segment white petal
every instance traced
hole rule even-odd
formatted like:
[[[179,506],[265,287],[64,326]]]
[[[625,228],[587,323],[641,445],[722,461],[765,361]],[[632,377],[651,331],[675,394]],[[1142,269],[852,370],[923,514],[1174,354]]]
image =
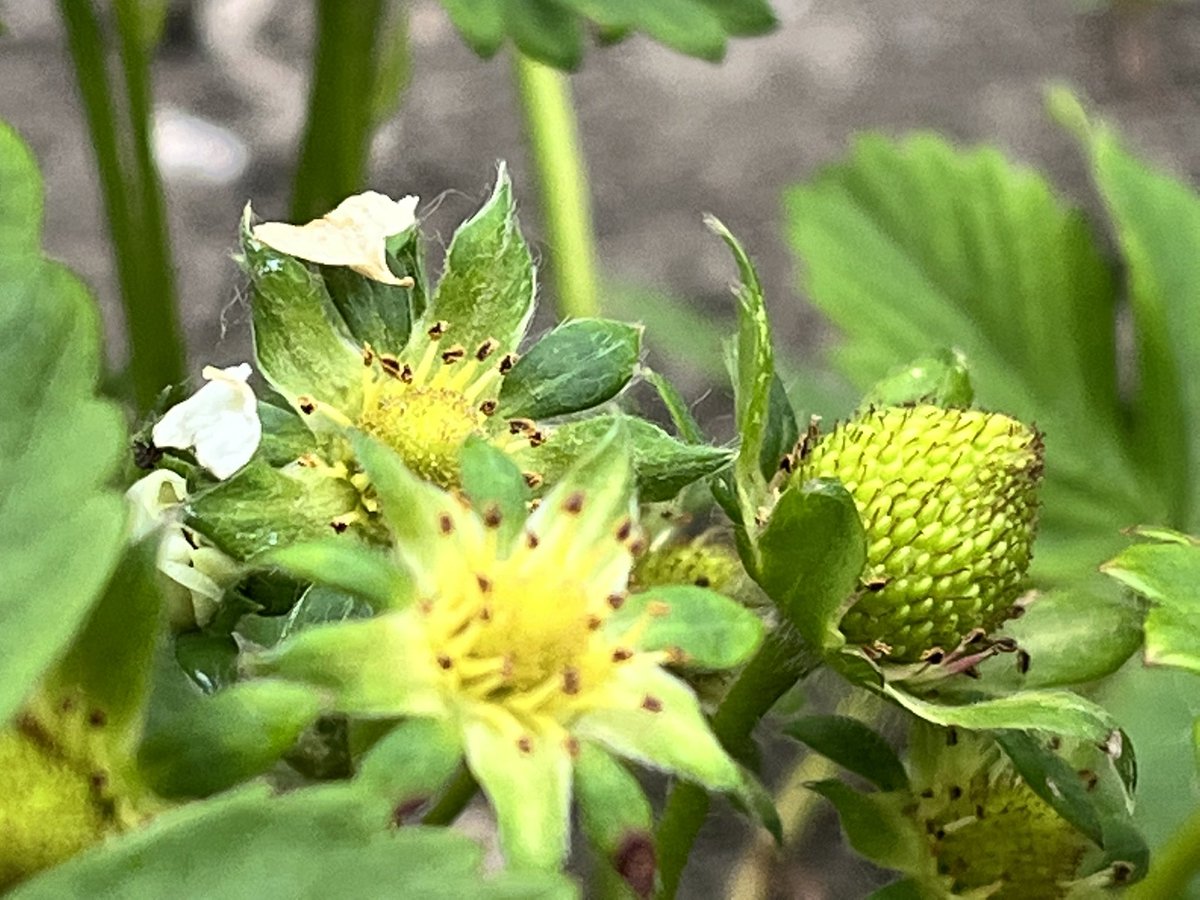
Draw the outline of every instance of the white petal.
[[[187,496],[186,480],[176,473],[165,469],[158,469],[143,477],[128,488],[126,495],[131,515],[131,541],[138,541],[164,522]]]
[[[188,399],[168,410],[152,430],[152,441],[158,447],[194,449],[197,461],[219,479],[227,479],[250,460],[259,445],[262,432],[255,395],[246,382],[251,372],[250,365],[244,364],[222,370],[207,366],[202,374],[209,382]]]
[[[264,223],[253,228],[254,237],[271,248],[297,258],[326,265],[346,266],[371,279],[390,284],[400,284],[400,280],[389,270],[386,259],[386,239],[411,227],[416,223],[415,211],[419,198],[410,195],[395,201],[381,193],[369,191],[348,198],[323,217],[301,226],[275,222]]]

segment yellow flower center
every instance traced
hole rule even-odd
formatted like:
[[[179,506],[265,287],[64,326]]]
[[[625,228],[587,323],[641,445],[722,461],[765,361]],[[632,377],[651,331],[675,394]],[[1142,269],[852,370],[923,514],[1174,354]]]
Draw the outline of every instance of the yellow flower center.
[[[433,386],[414,386],[397,383],[381,384],[375,404],[364,409],[359,421],[360,427],[389,445],[401,455],[408,467],[425,479],[446,487],[454,487],[458,478],[458,452],[470,434],[480,432],[485,417],[461,391]]]

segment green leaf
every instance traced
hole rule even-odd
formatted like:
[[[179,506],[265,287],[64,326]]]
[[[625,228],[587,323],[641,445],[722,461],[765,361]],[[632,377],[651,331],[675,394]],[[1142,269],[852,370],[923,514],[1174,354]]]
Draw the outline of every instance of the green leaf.
[[[1115,721],[1107,711],[1090,700],[1066,691],[1031,690],[1012,695],[956,705],[935,703],[923,700],[894,685],[884,685],[883,693],[922,719],[944,726],[959,726],[973,730],[1011,729],[1016,730],[1033,730],[1105,744],[1119,734]]]
[[[374,746],[363,760],[355,777],[354,784],[372,796],[384,800],[392,811],[402,810],[428,800],[447,782],[460,763],[462,752],[460,736],[448,722],[426,719],[409,719],[396,726]]]
[[[285,471],[273,468],[260,460],[253,460],[232,478],[192,495],[186,505],[186,522],[235,559],[247,560],[264,551],[289,544],[319,540],[335,534],[334,521],[359,510],[359,493],[350,482],[319,469],[292,467]],[[354,521],[341,537],[353,542],[355,535],[367,537],[363,524]]]
[[[700,3],[708,8],[718,17],[728,34],[739,36],[750,36],[764,34],[777,28],[778,22],[767,0],[699,0]]]
[[[865,900],[926,900],[927,893],[915,879],[903,879],[880,888],[869,895]]]
[[[1136,471],[1116,378],[1116,289],[1082,214],[1063,208],[1041,177],[1009,163],[995,150],[958,151],[936,136],[919,135],[897,142],[876,135],[860,138],[847,162],[827,170],[813,182],[791,190],[787,197],[790,240],[806,271],[805,291],[845,336],[834,356],[840,368],[865,390],[901,362],[927,355],[932,347],[958,347],[969,360],[978,405],[1000,410],[1045,428],[1047,461],[1041,534],[1033,571],[1048,579],[1071,579],[1113,554],[1119,525],[1162,518],[1167,505],[1162,489]]]
[[[770,414],[770,404],[775,382],[775,371],[770,326],[766,313],[762,288],[752,262],[738,241],[719,220],[711,216],[706,219],[709,228],[726,242],[738,266],[742,284],[736,291],[738,302],[738,332],[736,340],[729,350],[734,391],[736,422],[741,444],[734,465],[734,477],[742,522],[750,523],[766,496],[766,480],[763,476],[761,463]]]
[[[405,287],[384,283],[360,274],[347,267],[335,266],[319,266],[320,271],[331,299],[357,344],[370,344],[377,352],[399,354],[407,343],[411,328],[410,291]]]
[[[691,585],[672,585],[657,587],[629,596],[621,607],[606,620],[604,628],[618,641],[625,632],[635,633],[637,649],[649,651],[665,650],[677,654],[676,664],[711,669],[728,669],[746,662],[761,645],[764,632],[762,623],[753,612],[717,592]]]
[[[1138,161],[1124,149],[1117,134],[1101,121],[1090,121],[1078,101],[1063,89],[1052,93],[1049,101],[1061,120],[1072,127],[1089,159],[1092,174],[1114,224],[1123,261],[1135,331],[1137,375],[1133,449],[1148,474],[1163,488],[1171,512],[1168,520],[1187,527],[1200,527],[1200,480],[1192,474],[1200,455],[1200,314],[1195,299],[1200,290],[1200,198],[1187,184]]]
[[[1145,660],[1147,664],[1176,667],[1200,673],[1200,543],[1172,543],[1145,543],[1132,545],[1102,567],[1102,571],[1153,602],[1145,622]]]
[[[1142,645],[1142,623],[1145,613],[1139,603],[1093,578],[1077,586],[1040,595],[1026,607],[1023,616],[1003,625],[1002,634],[1015,639],[1029,658],[1025,673],[1019,672],[1012,655],[1001,655],[982,664],[983,684],[989,689],[1045,688],[1077,685],[1098,680],[1116,672]]]
[[[352,787],[336,786],[301,790],[276,798],[263,788],[248,789],[161,814],[151,824],[75,858],[21,885],[9,896],[23,900],[56,900],[63,897],[103,897],[118,900],[168,896],[182,900],[206,900],[213,897],[402,896],[449,900],[453,898],[570,898],[577,895],[567,879],[557,875],[500,875],[486,881],[480,874],[481,850],[467,838],[445,829],[391,828],[370,816]]]
[[[872,387],[862,401],[862,407],[931,404],[946,407],[970,407],[974,396],[967,361],[962,353],[952,350],[944,350],[935,355],[925,357],[894,369]]]
[[[377,612],[403,608],[414,599],[412,581],[395,561],[383,553],[360,544],[329,539],[324,541],[288,545],[255,557],[256,566],[281,568],[296,578],[333,587],[366,600]]]
[[[583,742],[574,767],[574,792],[584,836],[600,857],[626,880],[636,896],[645,897],[651,895],[655,887],[653,813],[649,802],[637,779],[612,755],[591,742]],[[650,863],[645,865],[629,864],[632,859]]]
[[[470,47],[480,56],[486,58],[492,57],[502,44],[505,37],[503,7],[506,0],[441,0],[455,27]]]
[[[856,852],[877,864],[891,869],[912,870],[928,851],[913,825],[901,814],[904,794],[886,793],[863,794],[835,779],[807,783],[808,788],[828,799],[836,808],[847,839]]]
[[[642,375],[645,381],[649,382],[655,389],[667,410],[675,429],[687,444],[702,444],[705,440],[703,432],[677,388],[661,374],[649,369],[643,369]]]
[[[782,729],[785,733],[841,766],[867,780],[884,792],[906,789],[908,785],[908,776],[895,751],[877,732],[857,719],[836,715],[809,715],[791,721]]]
[[[492,196],[475,215],[459,227],[451,241],[443,274],[425,318],[423,331],[437,321],[449,323],[442,341],[461,346],[471,354],[490,338],[497,341],[496,353],[504,354],[515,349],[523,336],[534,307],[535,272],[529,250],[520,232],[507,168],[501,163]]]
[[[495,810],[501,843],[508,866],[512,868],[553,870],[561,867],[569,848],[570,804],[572,760],[564,740],[557,735],[526,734],[527,742],[522,748],[518,746],[521,734],[515,720],[510,728],[502,728],[492,721],[479,718],[464,722],[465,749],[468,765]]]
[[[33,158],[15,133],[0,122],[0,378],[5,386],[5,410],[0,426],[0,566],[5,575],[0,595],[0,724],[9,720],[47,667],[58,658],[82,626],[121,554],[125,515],[121,497],[108,486],[126,446],[121,412],[95,396],[100,367],[100,325],[97,312],[83,285],[65,269],[44,259],[39,245],[42,210],[41,184]]]
[[[482,439],[472,436],[464,445],[460,454],[462,488],[474,508],[484,516],[486,522],[495,522],[495,516],[499,515],[499,522],[491,526],[498,530],[501,546],[508,546],[520,532],[528,516],[528,503],[532,494],[520,470],[507,454]]]
[[[505,28],[508,34],[522,53],[559,70],[572,71],[580,65],[583,53],[583,29],[578,17],[554,0],[503,0]]]
[[[500,410],[504,416],[542,419],[589,409],[615,397],[631,379],[640,354],[641,328],[605,319],[578,319],[564,323],[539,340],[517,363],[504,380],[500,395]]]
[[[643,32],[660,43],[687,55],[718,62],[725,53],[726,30],[716,10],[708,8],[708,4],[694,0],[560,0],[563,4],[605,27],[612,28],[630,28]]]
[[[854,500],[839,483],[831,480],[814,480],[803,484],[792,482],[781,496],[759,538],[761,558],[760,571],[752,574],[782,612],[794,625],[811,647],[834,652],[846,642],[837,627],[856,588],[866,560],[865,536]]]
[[[651,423],[633,417],[623,417],[632,448],[634,469],[637,480],[639,500],[643,502],[657,502],[671,499],[689,484],[720,471],[728,464],[731,454],[722,448],[682,443]],[[617,417],[605,415],[553,427],[544,445],[525,452],[522,458],[528,468],[542,475],[549,484],[557,481],[576,459],[591,451],[599,440],[611,429]]]
[[[294,745],[301,733],[317,718],[322,706],[321,694],[309,687],[278,681],[264,680],[240,683],[209,696],[195,695],[190,703],[182,704],[158,720],[158,727],[146,734],[138,750],[138,768],[155,791],[166,797],[202,797],[224,790],[267,770]]]
[[[251,213],[248,206],[241,227],[242,262],[250,277],[253,291],[251,303],[256,357],[259,368],[272,386],[293,403],[304,394],[340,409],[356,409],[361,402],[362,364],[361,353],[319,275],[304,263],[272,249],[253,237],[250,223]]]

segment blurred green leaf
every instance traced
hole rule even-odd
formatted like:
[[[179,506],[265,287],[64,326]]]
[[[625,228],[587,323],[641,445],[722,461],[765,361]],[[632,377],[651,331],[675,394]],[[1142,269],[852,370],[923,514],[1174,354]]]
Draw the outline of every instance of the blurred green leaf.
[[[0,597],[0,724],[9,720],[47,667],[58,658],[82,626],[120,556],[124,533],[125,510],[120,495],[108,487],[127,445],[121,413],[114,405],[95,397],[100,365],[100,322],[95,308],[83,285],[63,267],[44,260],[40,246],[42,211],[41,183],[34,160],[16,133],[0,122],[0,378],[5,386],[5,411],[0,424],[0,568],[4,573]]]
[[[962,353],[952,350],[944,350],[938,353],[895,368],[871,388],[862,401],[862,407],[931,404],[947,407],[969,407],[974,397],[967,361]]]
[[[838,625],[857,587],[866,559],[865,536],[854,500],[839,483],[827,480],[815,480],[804,484],[792,482],[780,497],[759,539],[761,557],[760,572],[752,574],[785,616],[789,619],[812,648],[834,651],[844,644]]]
[[[520,533],[528,516],[528,503],[533,495],[520,470],[508,455],[490,443],[473,436],[464,445],[460,454],[462,489],[475,509],[491,527],[497,528],[503,546]]]
[[[1200,527],[1200,481],[1192,472],[1200,456],[1200,308],[1195,301],[1200,292],[1200,197],[1184,183],[1142,163],[1125,151],[1116,133],[1101,121],[1090,121],[1079,102],[1063,89],[1051,93],[1050,106],[1076,133],[1089,160],[1093,177],[1113,222],[1122,258],[1135,330],[1137,377],[1133,417],[1134,451],[1147,474],[1162,486],[1170,511],[1169,522],[1186,527]]]
[[[393,815],[406,806],[419,805],[428,800],[448,781],[458,767],[462,756],[460,737],[456,729],[444,720],[413,718],[401,722],[377,742],[363,760],[355,777],[356,786],[385,801]]]
[[[626,862],[626,856],[641,849],[643,859],[654,861],[653,813],[650,804],[638,781],[623,764],[596,743],[583,742],[574,767],[574,792],[583,832],[591,846],[596,849],[606,864],[615,868]],[[629,866],[622,874],[636,881],[637,896],[647,896],[653,891],[655,877],[654,866]]]
[[[639,327],[611,320],[586,318],[565,322],[536,342],[521,358],[505,378],[500,392],[500,403],[505,415],[535,419],[548,418],[592,408],[616,396],[629,382],[639,358],[641,331]]]
[[[869,781],[884,792],[908,788],[908,777],[903,765],[893,749],[876,731],[857,719],[838,715],[809,715],[792,720],[782,727],[785,733],[841,766]]]
[[[302,732],[317,718],[323,704],[319,693],[310,687],[278,681],[262,680],[236,684],[209,696],[195,694],[190,703],[180,704],[158,720],[156,728],[145,735],[138,751],[138,767],[149,784],[163,797],[202,797],[224,790],[265,771],[293,746]]]
[[[1071,578],[1112,554],[1119,526],[1160,517],[1167,507],[1164,485],[1146,478],[1137,470],[1117,388],[1115,340],[1116,293],[1110,271],[1079,212],[1063,209],[1041,177],[1008,163],[996,150],[958,151],[936,136],[919,135],[897,142],[873,135],[858,140],[849,160],[786,195],[791,241],[805,268],[807,293],[844,333],[835,358],[842,369],[865,390],[898,363],[925,355],[935,346],[956,347],[968,356],[978,405],[1011,413],[1044,429],[1047,449],[1042,532],[1034,567],[1044,578]]]
[[[847,839],[855,851],[873,862],[890,869],[913,870],[928,851],[913,825],[901,812],[906,795],[902,793],[862,793],[835,779],[809,783],[807,787],[829,800],[836,808]]]
[[[138,898],[159,897],[204,900],[215,897],[402,896],[447,900],[459,898],[571,898],[577,895],[571,883],[560,875],[502,874],[485,880],[480,873],[481,850],[467,838],[445,829],[406,828],[397,830],[368,816],[352,787],[338,786],[302,790],[274,799],[265,788],[248,789],[165,813],[146,826],[69,861],[18,887],[10,896],[24,900],[72,897]]]
[[[406,607],[413,599],[414,588],[406,573],[386,554],[355,542],[338,541],[331,538],[324,541],[290,544],[260,555],[255,560],[256,565],[278,567],[300,580],[318,582],[366,600],[374,610],[381,612]]]

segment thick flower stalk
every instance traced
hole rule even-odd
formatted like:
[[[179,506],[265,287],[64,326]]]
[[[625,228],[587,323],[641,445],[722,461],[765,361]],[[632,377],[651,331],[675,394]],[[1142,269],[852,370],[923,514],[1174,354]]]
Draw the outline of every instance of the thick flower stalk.
[[[491,459],[491,478],[482,478],[472,466],[467,486],[478,508],[418,478],[390,448],[366,436],[355,438],[356,450],[376,488],[395,543],[390,558],[347,545],[300,547],[274,555],[273,562],[369,598],[378,613],[372,619],[314,628],[261,656],[258,671],[323,686],[333,693],[336,709],[356,717],[429,719],[443,723],[447,737],[440,759],[462,756],[494,807],[504,849],[511,865],[553,868],[567,854],[572,786],[592,812],[604,811],[605,784],[624,796],[633,781],[610,761],[613,755],[657,767],[720,791],[742,791],[745,776],[712,735],[691,689],[663,666],[731,667],[746,661],[762,638],[758,618],[718,593],[689,584],[631,594],[628,581],[635,557],[646,548],[636,517],[634,479],[623,425],[619,424],[527,514],[519,471],[480,443],[472,447],[477,459]],[[639,852],[644,861],[649,838],[643,833]]]
[[[848,641],[889,662],[904,663],[945,660],[999,627],[1009,615],[1025,586],[1038,513],[1037,489],[1043,471],[1043,445],[1037,431],[1010,417],[981,411],[923,406],[874,408],[839,426],[799,453],[792,479],[838,478],[854,498],[867,537],[867,564],[862,577],[860,597],[840,623]]]

